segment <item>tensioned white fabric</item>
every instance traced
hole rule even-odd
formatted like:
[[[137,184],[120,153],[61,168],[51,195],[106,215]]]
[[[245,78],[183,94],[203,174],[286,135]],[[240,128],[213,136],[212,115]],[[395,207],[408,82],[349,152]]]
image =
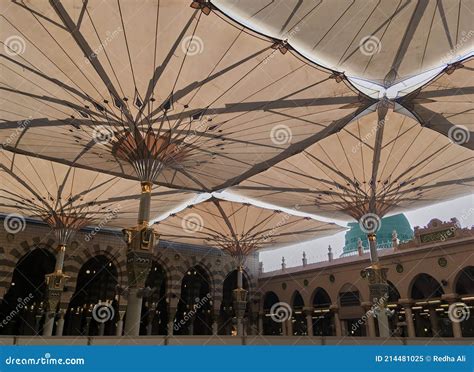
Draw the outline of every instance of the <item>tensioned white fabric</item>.
[[[373,213],[381,217],[387,214],[421,207],[472,193],[474,189],[474,155],[472,151],[456,144],[443,135],[421,126],[416,120],[389,109],[384,121],[379,119],[376,112],[366,115],[351,123],[340,132],[321,141],[300,153],[253,177],[230,189],[239,195],[261,200],[274,205],[291,208],[298,204],[298,210],[335,218],[345,219],[349,216],[358,220],[367,213]]]
[[[297,243],[331,235],[344,230],[344,228],[336,224],[319,221],[313,218],[297,216],[281,211],[257,207],[250,204],[224,200],[216,197],[212,197],[204,202],[192,205],[156,223],[158,232],[161,239],[184,243],[214,247],[222,250],[235,257],[243,259],[252,252],[269,247],[273,248]]]
[[[289,44],[312,61],[336,70],[345,72],[348,76],[361,78],[381,84],[387,87],[415,75],[456,61],[474,50],[474,36],[472,16],[474,12],[474,3],[469,0],[439,0],[435,1],[387,0],[361,0],[343,1],[321,0],[276,0],[272,1],[260,0],[253,1],[241,0],[211,0],[215,5],[229,16],[257,31],[280,40],[288,40]]]
[[[461,146],[474,150],[474,57],[448,67],[432,81],[427,84],[423,87],[404,97],[399,99],[398,102],[413,113],[422,125],[445,135]]]
[[[102,228],[121,228],[130,227],[135,225],[140,196],[139,185],[134,181],[87,170],[71,167],[58,163],[23,155],[15,154],[5,151],[0,151],[0,212],[5,213],[17,213],[24,217],[30,217],[50,223],[53,214],[78,227],[101,224]],[[183,204],[188,204],[197,194],[178,190],[173,190],[160,186],[155,186],[152,191],[151,214],[154,218],[158,217]]]
[[[0,94],[1,105],[0,140],[8,150],[127,178],[136,178],[135,170],[121,155],[120,147],[130,145],[129,136],[140,137],[152,131],[151,142],[171,159],[158,178],[158,183],[169,187],[206,191],[224,188],[264,169],[339,129],[371,104],[371,100],[354,90],[342,75],[316,66],[291,51],[287,53],[270,39],[256,34],[232,21],[215,9],[208,15],[190,7],[190,2],[178,0],[135,1],[131,0],[78,2],[73,0],[31,2],[1,2],[0,22],[1,57]],[[171,138],[173,145],[166,149]]]

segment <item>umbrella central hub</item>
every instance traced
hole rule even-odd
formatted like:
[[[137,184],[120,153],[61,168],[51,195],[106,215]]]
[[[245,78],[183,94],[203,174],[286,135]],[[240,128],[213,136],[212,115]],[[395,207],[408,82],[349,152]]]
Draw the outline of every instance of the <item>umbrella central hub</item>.
[[[165,167],[177,168],[187,157],[189,150],[185,142],[172,136],[171,132],[159,134],[150,129],[145,133],[138,131],[133,132],[128,131],[117,133],[112,148],[112,152],[114,156],[131,164],[135,170],[140,179],[144,181],[154,181]]]

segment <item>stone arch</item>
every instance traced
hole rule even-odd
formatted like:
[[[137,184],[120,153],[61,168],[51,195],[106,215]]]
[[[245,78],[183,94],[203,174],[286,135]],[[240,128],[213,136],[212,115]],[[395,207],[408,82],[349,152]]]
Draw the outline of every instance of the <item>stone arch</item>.
[[[114,264],[118,274],[118,285],[125,289],[128,285],[128,279],[126,265],[126,256],[121,253],[123,247],[102,246],[98,244],[95,244],[88,249],[76,249],[70,250],[66,249],[66,255],[64,267],[65,274],[70,275],[68,283],[68,290],[71,294],[75,292],[79,272],[82,266],[92,258],[98,256],[102,255],[106,257]],[[74,247],[74,241],[72,244]]]
[[[401,297],[400,293],[398,289],[395,284],[394,285],[392,281],[387,280],[388,288],[388,298],[387,302],[390,303],[398,303],[398,301]]]
[[[306,335],[308,330],[307,325],[306,318],[304,312],[304,307],[308,304],[305,304],[303,297],[299,290],[295,290],[291,297],[291,301],[290,305],[292,309],[291,319],[292,325],[292,335],[296,335],[301,336]]]
[[[313,329],[313,335],[318,336],[329,336],[334,335],[335,331],[333,323],[334,312],[330,311],[330,307],[332,304],[332,300],[329,294],[325,289],[321,287],[317,287],[312,294],[311,299],[310,305],[313,309],[312,319]]]
[[[474,266],[466,266],[457,273],[453,281],[452,286],[452,292],[461,295],[470,295],[474,294]]]
[[[340,306],[360,306],[363,300],[361,293],[358,287],[351,283],[346,283],[341,286],[338,292],[338,302]]]
[[[419,273],[412,279],[409,288],[409,294],[411,298],[416,299],[424,299],[437,298],[441,297],[444,292],[440,283],[432,276],[426,273]]]
[[[248,300],[254,308],[254,305],[259,303],[261,293],[257,291],[257,287],[258,277],[252,273],[252,270],[245,264],[243,272],[247,279],[249,288],[248,289],[249,293],[248,294]],[[236,270],[236,264],[232,261],[225,264],[220,272],[222,279],[222,286],[225,279],[232,271]]]
[[[328,298],[329,302],[327,306],[328,307],[332,304],[332,300],[329,294],[325,289],[321,287],[317,287],[313,292],[311,295],[310,299],[310,303],[307,305],[315,307],[317,305],[326,306],[327,302],[326,303]],[[325,302],[320,302],[325,298],[327,299],[323,301],[325,301]]]
[[[212,269],[212,265],[206,258],[200,259],[200,260],[193,256],[194,257],[187,257],[179,262],[175,267],[175,272],[172,277],[172,293],[179,298],[181,294],[181,284],[182,280],[186,274],[189,269],[196,266],[200,266],[206,273],[209,279],[210,293],[213,300],[219,295],[216,289],[216,283],[214,273],[216,272]]]
[[[262,298],[263,327],[263,335],[282,335],[282,329],[283,323],[275,322],[271,316],[271,312],[272,306],[280,302],[280,300],[278,296],[275,292],[271,291],[266,291]]]
[[[44,300],[47,289],[45,279],[45,275],[53,272],[56,260],[55,256],[49,249],[38,247],[26,252],[17,262],[13,267],[11,280],[6,287],[6,292],[2,302],[0,304],[0,319],[7,319],[8,321],[4,327],[0,327],[0,334],[27,335],[34,335],[40,333],[44,319],[42,316],[44,308],[42,305]],[[42,319],[38,322],[35,318],[39,316]]]
[[[75,335],[84,334],[91,335],[95,335],[99,334],[101,325],[96,318],[95,311],[96,307],[107,309],[107,318],[104,324],[106,336],[115,334],[115,321],[117,320],[118,312],[117,289],[119,274],[114,257],[109,254],[100,253],[90,257],[81,267],[74,283],[75,290],[72,294],[66,313],[64,334]],[[107,301],[107,305],[98,305],[100,302],[105,303],[102,301]]]
[[[39,237],[33,237],[31,241],[25,240],[17,244],[13,243],[15,248],[9,250],[3,248],[1,271],[0,288],[8,288],[12,279],[13,272],[19,260],[35,249],[40,248],[44,249],[56,256],[56,252],[54,247],[55,239],[48,239],[45,241]]]
[[[174,334],[186,335],[187,334],[193,335],[197,334],[208,335],[212,334],[212,304],[213,296],[211,288],[211,284],[210,271],[205,268],[201,263],[189,267],[183,276],[181,283],[181,288],[176,310],[174,326]]]

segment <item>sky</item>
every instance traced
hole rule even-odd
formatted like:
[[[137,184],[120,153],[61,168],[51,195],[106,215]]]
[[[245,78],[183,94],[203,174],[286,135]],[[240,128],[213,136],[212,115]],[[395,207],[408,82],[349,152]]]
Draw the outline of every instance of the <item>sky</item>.
[[[284,255],[287,267],[298,266],[302,265],[302,253],[305,252],[309,263],[327,260],[328,245],[331,245],[335,259],[341,254],[344,243],[345,231],[329,237],[321,238],[310,242],[302,243],[277,249],[270,251],[260,252],[259,257],[263,264],[264,272],[280,269],[282,256]],[[405,214],[413,228],[417,226],[423,227],[427,225],[431,219],[437,218],[443,221],[450,221],[451,218],[456,217],[459,221],[462,227],[470,227],[474,225],[474,194],[445,202],[422,208],[407,212]],[[346,226],[348,221],[338,221],[334,220],[333,222]]]

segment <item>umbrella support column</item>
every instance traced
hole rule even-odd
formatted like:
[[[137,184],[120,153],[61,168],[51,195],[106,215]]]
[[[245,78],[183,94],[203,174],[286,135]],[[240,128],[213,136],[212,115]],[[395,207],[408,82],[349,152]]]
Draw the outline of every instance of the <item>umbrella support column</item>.
[[[62,293],[64,290],[65,283],[69,277],[63,273],[66,245],[61,243],[58,247],[56,261],[55,271],[45,277],[47,289],[46,296],[46,318],[43,330],[43,336],[52,336],[56,314],[56,310],[60,302]]]
[[[243,267],[239,266],[237,273],[237,289],[233,290],[233,304],[237,320],[237,336],[244,336],[244,331],[243,320],[245,313],[247,302],[247,296],[248,292],[243,288]]]
[[[387,268],[382,267],[379,262],[376,246],[376,234],[368,234],[369,245],[372,265],[366,269],[367,275],[369,282],[369,289],[370,297],[373,302],[374,314],[376,316],[379,330],[380,337],[390,337],[390,331],[386,306],[388,299]]]
[[[124,330],[124,335],[129,336],[138,336],[140,328],[142,303],[143,301],[143,291],[145,283],[152,265],[153,251],[157,238],[153,229],[148,226],[150,211],[151,194],[152,184],[149,182],[142,182],[141,186],[142,190],[140,200],[138,224],[135,228],[126,229],[122,230],[127,247],[127,264],[128,284],[129,282],[127,309]]]

